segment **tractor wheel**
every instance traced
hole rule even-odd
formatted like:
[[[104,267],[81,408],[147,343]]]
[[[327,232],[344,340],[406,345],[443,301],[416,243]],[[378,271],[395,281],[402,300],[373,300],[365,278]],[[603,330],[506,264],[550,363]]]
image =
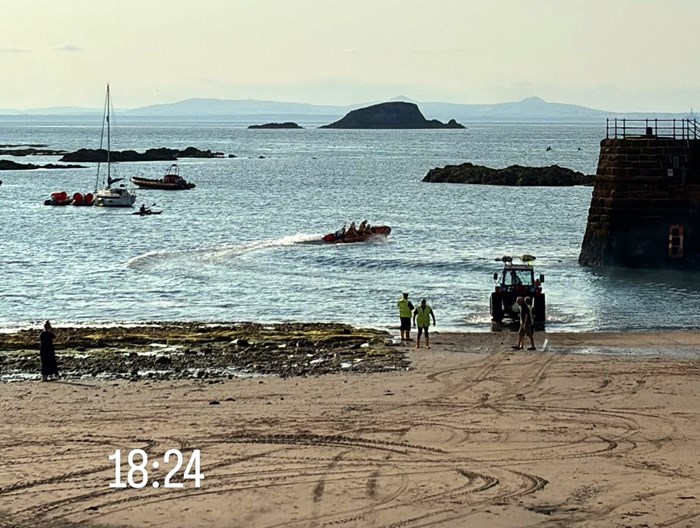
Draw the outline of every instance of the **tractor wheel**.
[[[545,315],[546,311],[545,294],[542,294],[535,297],[533,309],[533,325],[534,329],[540,331],[544,330],[545,326]]]
[[[500,297],[498,297],[495,292],[491,294],[490,301],[490,310],[492,322],[501,323],[503,319],[503,313],[501,301]]]

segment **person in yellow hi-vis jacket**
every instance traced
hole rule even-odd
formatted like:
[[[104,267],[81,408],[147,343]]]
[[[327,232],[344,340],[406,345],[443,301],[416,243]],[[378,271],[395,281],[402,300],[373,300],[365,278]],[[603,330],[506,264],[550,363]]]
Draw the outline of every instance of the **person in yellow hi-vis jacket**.
[[[410,341],[411,318],[414,306],[408,299],[409,293],[404,292],[401,299],[397,303],[398,305],[400,320],[401,341]]]
[[[426,348],[430,349],[429,336],[430,317],[432,317],[433,325],[436,325],[433,309],[428,305],[426,299],[422,299],[420,305],[414,310],[413,319],[414,326],[417,326],[418,331],[416,348],[420,348],[420,339],[423,332],[425,332],[425,338]]]

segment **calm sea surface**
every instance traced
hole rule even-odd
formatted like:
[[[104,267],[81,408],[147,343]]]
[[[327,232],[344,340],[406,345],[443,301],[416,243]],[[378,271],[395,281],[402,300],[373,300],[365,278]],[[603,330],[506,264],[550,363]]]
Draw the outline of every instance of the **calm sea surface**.
[[[156,204],[164,214],[151,217],[131,216],[131,210],[43,206],[52,191],[85,192],[94,191],[95,167],[74,170],[2,171],[0,191],[0,329],[10,329],[50,319],[58,324],[165,320],[336,321],[380,327],[397,326],[396,302],[402,290],[409,291],[414,302],[425,296],[435,309],[439,330],[480,331],[489,329],[488,301],[499,256],[529,253],[537,256],[536,271],[546,274],[549,331],[698,327],[700,316],[700,284],[695,273],[633,270],[595,271],[577,265],[592,188],[526,188],[420,183],[429,168],[468,161],[493,166],[555,164],[593,174],[604,125],[470,125],[467,130],[419,131],[247,130],[240,124],[120,124],[113,133],[116,149],[193,146],[237,155],[236,159],[182,159],[180,173],[198,185],[192,192],[138,191],[137,203]],[[99,121],[93,124],[20,124],[0,121],[0,144],[43,143],[57,149],[98,148]],[[388,224],[394,229],[387,241],[335,246],[309,243],[349,221],[367,218],[373,224]],[[119,164],[119,176],[162,177],[168,162]],[[56,157],[16,158],[24,162],[51,162]]]

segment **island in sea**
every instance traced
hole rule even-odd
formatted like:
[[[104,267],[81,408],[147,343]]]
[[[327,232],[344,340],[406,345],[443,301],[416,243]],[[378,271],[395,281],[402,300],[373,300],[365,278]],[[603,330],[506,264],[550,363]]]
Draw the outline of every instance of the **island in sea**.
[[[213,152],[210,150],[201,150],[191,146],[181,150],[162,147],[149,149],[142,153],[137,152],[133,150],[117,151],[110,152],[111,161],[116,162],[159,161],[174,161],[180,158],[223,158],[225,153],[219,152]],[[80,149],[76,151],[67,153],[58,161],[69,162],[107,162],[107,151],[104,149]]]
[[[296,123],[292,122],[285,122],[281,123],[271,122],[272,123],[258,124],[251,125],[246,128],[251,129],[303,129],[303,127]]]
[[[41,165],[26,163],[20,163],[9,160],[0,159],[0,170],[24,170],[47,169],[64,169],[85,168],[84,166],[75,164],[52,164],[52,163]]]
[[[530,167],[515,165],[500,169],[496,169],[469,163],[458,165],[450,165],[440,168],[431,169],[423,179],[422,182],[439,183],[456,183],[519,186],[570,186],[593,185],[594,176],[585,174],[555,165],[544,167]]]
[[[447,124],[434,119],[428,121],[415,103],[403,102],[386,102],[351,111],[338,121],[319,127],[321,128],[348,129],[461,129],[466,128],[452,119]]]

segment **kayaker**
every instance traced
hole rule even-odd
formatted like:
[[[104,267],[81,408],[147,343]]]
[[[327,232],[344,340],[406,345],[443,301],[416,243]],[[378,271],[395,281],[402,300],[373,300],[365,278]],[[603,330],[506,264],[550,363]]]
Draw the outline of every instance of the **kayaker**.
[[[143,215],[148,214],[148,211],[145,204],[142,204],[140,207],[140,211],[138,212]]]
[[[399,310],[400,322],[401,341],[410,341],[411,317],[414,307],[408,299],[409,293],[404,292],[401,299],[397,302]]]
[[[417,307],[414,312],[413,319],[414,325],[417,325],[418,332],[416,348],[420,348],[420,339],[423,332],[425,332],[425,336],[426,348],[430,349],[429,337],[430,318],[432,315],[433,325],[436,325],[434,313],[431,307],[427,303],[426,299],[422,299],[420,306]]]

